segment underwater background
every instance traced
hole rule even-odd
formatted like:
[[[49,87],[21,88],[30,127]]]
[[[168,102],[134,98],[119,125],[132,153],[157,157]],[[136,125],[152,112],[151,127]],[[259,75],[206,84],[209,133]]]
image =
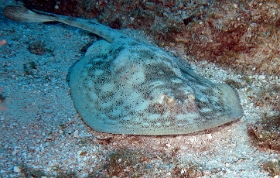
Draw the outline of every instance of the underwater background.
[[[82,30],[57,23],[20,23],[9,20],[0,14],[1,31],[0,36],[0,159],[0,177],[171,177],[276,177],[280,175],[280,161],[279,157],[280,145],[280,61],[279,54],[280,2],[276,0],[264,1],[209,1],[205,0],[195,1],[158,0],[150,1],[104,1],[86,0],[78,1],[52,0],[40,2],[36,0],[10,1],[4,0],[0,3],[1,11],[8,5],[25,5],[27,8],[70,16],[86,18],[95,18],[101,23],[143,41],[148,41],[171,53],[182,57],[188,61],[196,72],[214,82],[224,82],[237,89],[245,115],[237,122],[210,130],[192,134],[173,136],[141,136],[115,135],[97,132],[86,126],[76,111],[71,99],[67,76],[70,67],[83,56],[88,46],[100,38]]]

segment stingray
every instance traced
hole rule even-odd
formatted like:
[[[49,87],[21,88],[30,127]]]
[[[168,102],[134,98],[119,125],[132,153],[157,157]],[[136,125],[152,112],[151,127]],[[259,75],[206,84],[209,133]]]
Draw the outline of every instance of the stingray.
[[[213,128],[236,120],[242,117],[243,111],[236,91],[228,85],[223,83],[214,83],[207,79],[200,76],[193,71],[188,63],[182,58],[176,57],[154,45],[148,44],[132,38],[124,34],[117,30],[112,29],[93,20],[89,20],[29,10],[23,7],[15,6],[9,6],[4,9],[3,14],[7,17],[14,20],[24,22],[41,22],[56,21],[88,31],[102,37],[102,39],[92,44],[87,50],[84,56],[73,65],[69,71],[69,84],[71,91],[71,95],[74,105],[81,117],[87,125],[97,131],[118,134],[153,135],[163,135],[186,134]]]

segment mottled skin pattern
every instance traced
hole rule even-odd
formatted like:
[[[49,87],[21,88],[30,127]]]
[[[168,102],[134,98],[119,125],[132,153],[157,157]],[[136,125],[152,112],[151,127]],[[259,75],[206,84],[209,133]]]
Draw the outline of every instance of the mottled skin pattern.
[[[106,40],[101,40],[93,44],[82,59],[75,63],[70,70],[70,82],[71,94],[74,104],[82,118],[89,126],[98,131],[120,134],[159,135],[185,134],[215,127],[235,120],[242,117],[242,111],[237,94],[232,88],[225,84],[215,84],[193,72],[185,61],[175,57],[157,47],[136,40],[128,37],[115,30],[111,29],[96,22],[89,21],[84,19],[72,18],[50,14],[38,14],[28,11],[25,12],[29,15],[24,16],[24,20],[29,19],[38,22],[38,18],[41,17],[42,21],[57,21],[89,31],[102,37]],[[10,18],[18,20],[15,16],[15,7],[11,7],[4,10],[4,14]],[[20,17],[22,16],[22,9]]]

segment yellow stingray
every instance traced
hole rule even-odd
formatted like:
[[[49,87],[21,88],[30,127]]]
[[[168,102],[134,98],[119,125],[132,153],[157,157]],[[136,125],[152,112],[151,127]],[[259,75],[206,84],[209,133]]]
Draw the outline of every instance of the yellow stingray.
[[[104,39],[94,43],[90,46],[85,55],[73,65],[69,72],[71,94],[74,104],[83,120],[96,131],[120,134],[153,135],[162,135],[185,134],[212,128],[239,119],[243,114],[238,95],[235,90],[226,84],[215,84],[193,72],[185,60],[175,57],[155,46],[138,41],[123,34],[115,30],[91,20],[82,19],[40,12],[34,12],[19,6],[9,6],[4,9],[3,14],[7,17],[16,21],[31,22],[37,22],[56,21],[83,29],[98,35]]]

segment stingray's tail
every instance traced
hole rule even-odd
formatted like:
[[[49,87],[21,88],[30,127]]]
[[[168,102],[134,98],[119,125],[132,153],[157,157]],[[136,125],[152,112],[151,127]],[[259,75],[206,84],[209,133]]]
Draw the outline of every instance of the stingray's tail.
[[[29,10],[22,6],[8,6],[4,8],[3,12],[4,16],[11,19],[15,21],[24,22],[45,22],[56,21],[56,19],[50,16],[38,14],[34,12]]]
[[[3,11],[4,16],[13,20],[21,22],[48,22],[55,21],[63,23],[68,25],[77,27],[86,30],[95,34],[101,37],[110,42],[111,42],[118,38],[124,37],[124,35],[115,30],[112,29],[97,22],[91,21],[84,19],[65,16],[42,12],[38,11],[34,12],[25,8],[26,7],[20,6],[7,6]]]

